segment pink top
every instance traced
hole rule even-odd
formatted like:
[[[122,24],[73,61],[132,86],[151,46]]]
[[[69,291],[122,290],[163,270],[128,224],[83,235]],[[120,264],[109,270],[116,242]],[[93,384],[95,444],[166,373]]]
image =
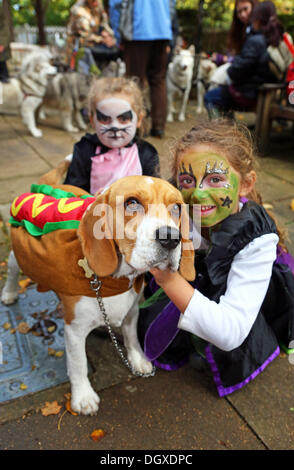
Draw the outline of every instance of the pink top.
[[[101,147],[97,146],[95,155],[91,157],[92,163],[90,181],[90,190],[91,194],[95,194],[97,190],[101,190],[105,188],[122,177],[134,175],[142,175],[142,168],[139,157],[137,145],[134,144],[130,147],[126,147],[110,149],[107,153],[100,154]]]

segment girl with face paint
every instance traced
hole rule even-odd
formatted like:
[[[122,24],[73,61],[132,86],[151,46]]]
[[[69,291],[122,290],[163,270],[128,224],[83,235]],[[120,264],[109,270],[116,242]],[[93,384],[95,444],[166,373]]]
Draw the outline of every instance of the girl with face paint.
[[[159,158],[156,149],[140,137],[143,125],[143,119],[145,114],[142,94],[137,84],[133,80],[123,77],[115,78],[104,78],[96,80],[92,85],[89,94],[90,123],[95,130],[95,134],[86,134],[74,147],[72,161],[69,167],[65,183],[81,187],[92,194],[101,191],[120,178],[131,175],[138,175],[159,176]]]
[[[197,368],[211,368],[220,396],[231,393],[249,382],[278,355],[280,344],[286,351],[294,339],[294,260],[287,251],[282,233],[272,218],[261,205],[261,196],[255,191],[256,174],[255,170],[256,162],[249,132],[246,128],[223,120],[216,120],[196,124],[174,147],[173,179],[189,209],[191,221],[191,239],[195,234],[193,227],[193,217],[195,213],[201,214],[201,227],[202,243],[195,251],[196,280],[189,284],[178,272],[162,271],[156,268],[150,270],[154,277],[146,290],[147,300],[140,310],[139,323],[139,336],[147,357],[159,367],[170,370],[179,366],[189,357]]]

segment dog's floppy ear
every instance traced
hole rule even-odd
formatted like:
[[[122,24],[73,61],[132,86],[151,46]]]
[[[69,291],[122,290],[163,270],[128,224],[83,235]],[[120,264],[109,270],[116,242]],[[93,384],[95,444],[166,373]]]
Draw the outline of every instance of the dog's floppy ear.
[[[118,264],[118,259],[116,251],[116,246],[113,238],[112,227],[113,217],[112,208],[108,203],[108,190],[106,193],[99,195],[94,203],[88,208],[81,221],[78,231],[78,236],[81,242],[83,253],[85,256],[91,269],[96,273],[98,277],[104,277],[113,274],[117,268]]]
[[[193,244],[191,240],[189,240],[189,218],[188,213],[184,204],[182,204],[181,219],[182,250],[179,270],[181,275],[188,281],[192,281],[196,278],[196,273],[194,263],[194,249]]]

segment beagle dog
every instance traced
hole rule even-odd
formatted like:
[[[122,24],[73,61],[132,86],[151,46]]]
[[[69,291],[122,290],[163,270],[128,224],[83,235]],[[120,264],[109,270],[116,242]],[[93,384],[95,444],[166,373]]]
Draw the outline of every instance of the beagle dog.
[[[99,397],[92,387],[87,375],[87,361],[85,349],[86,338],[92,330],[105,324],[96,298],[82,269],[85,259],[91,271],[87,275],[96,274],[102,283],[101,294],[110,325],[116,327],[121,327],[128,360],[134,370],[144,374],[150,373],[153,365],[146,359],[137,338],[137,319],[139,311],[139,301],[143,288],[142,275],[154,266],[163,269],[179,270],[188,281],[195,278],[193,245],[189,240],[189,225],[188,214],[180,192],[168,182],[157,178],[145,176],[128,176],[112,184],[103,194],[99,194],[88,207],[84,213],[78,228],[74,230],[58,230],[36,238],[27,233],[23,227],[11,227],[12,252],[9,259],[8,278],[2,293],[2,301],[7,304],[17,299],[17,263],[26,275],[45,289],[53,289],[62,301],[65,313],[65,344],[68,374],[70,379],[72,396],[71,405],[73,410],[82,414],[93,414],[98,411]],[[81,188],[75,188],[77,195],[81,194]],[[58,186],[66,190],[68,186]]]

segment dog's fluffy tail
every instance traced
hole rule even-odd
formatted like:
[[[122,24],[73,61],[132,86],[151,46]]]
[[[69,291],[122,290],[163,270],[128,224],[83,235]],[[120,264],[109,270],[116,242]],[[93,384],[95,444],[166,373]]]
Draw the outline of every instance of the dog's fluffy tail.
[[[62,184],[66,173],[69,167],[72,160],[72,154],[70,154],[64,158],[57,166],[57,167],[51,170],[39,178],[38,184],[42,184],[53,185]]]

